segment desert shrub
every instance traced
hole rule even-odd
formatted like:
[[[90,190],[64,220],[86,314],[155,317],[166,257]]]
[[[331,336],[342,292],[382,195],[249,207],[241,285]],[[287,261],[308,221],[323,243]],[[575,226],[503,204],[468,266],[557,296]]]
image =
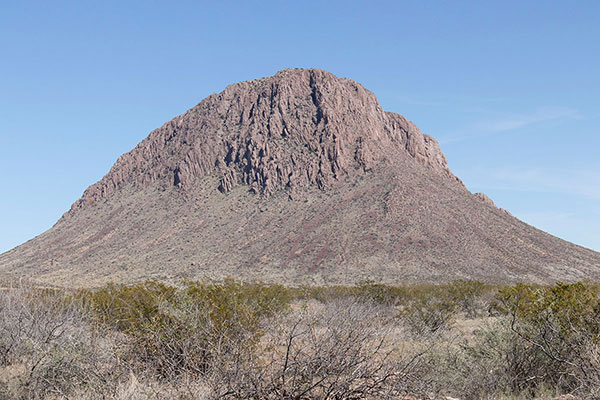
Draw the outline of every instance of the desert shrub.
[[[527,338],[532,338],[541,332],[532,326],[538,326],[544,329],[549,329],[551,324],[557,331],[561,338],[567,339],[583,332],[596,338],[600,332],[600,291],[598,287],[580,282],[571,284],[566,284],[559,282],[554,285],[547,287],[519,284],[501,289],[497,296],[497,301],[494,305],[495,309],[511,317],[513,321],[513,328]]]
[[[76,388],[86,387],[91,390],[101,388],[108,377],[118,375],[118,369],[107,367],[114,361],[106,350],[106,344],[102,335],[89,324],[85,310],[80,303],[67,293],[47,290],[23,289],[11,289],[0,292],[0,366],[3,371],[2,397],[17,399],[37,399],[52,395],[65,397]]]
[[[357,298],[382,304],[391,305],[400,305],[409,303],[417,298],[421,298],[426,295],[430,295],[439,299],[456,303],[457,311],[463,311],[469,317],[475,317],[487,310],[487,306],[495,291],[495,287],[477,281],[457,280],[449,284],[432,284],[392,285],[382,284],[366,280],[354,286],[317,286],[293,288],[287,290],[293,299],[314,299],[323,303],[351,298]]]
[[[101,289],[90,291],[85,290],[80,292],[79,296],[90,309],[93,315],[99,323],[115,329],[135,336],[138,330],[142,328],[156,317],[162,304],[171,300],[177,291],[175,287],[169,287],[159,282],[150,281],[131,286],[109,284]]]
[[[525,343],[528,352],[536,357],[543,365],[539,370],[536,380],[556,388],[563,392],[577,392],[589,395],[600,380],[597,358],[593,355],[598,347],[600,330],[600,289],[595,285],[581,283],[565,284],[559,282],[552,286],[546,287],[519,284],[501,289],[498,294],[494,308],[508,318],[510,329],[515,339]],[[527,375],[532,376],[536,371],[532,370]]]
[[[335,285],[337,286],[305,286],[293,289],[292,290],[297,300],[304,300],[313,299],[323,303],[338,301],[357,296],[357,288],[352,286]]]
[[[288,290],[282,286],[273,284],[269,285],[258,283],[242,283],[231,280],[227,280],[222,283],[187,282],[182,291],[183,296],[186,300],[200,305],[209,311],[211,320],[221,329],[226,329],[229,322],[234,316],[242,319],[242,323],[246,329],[255,329],[260,318],[266,317],[283,310],[288,306],[292,298]]]
[[[456,300],[445,286],[424,285],[424,286],[413,286],[400,312],[400,316],[415,335],[426,335],[443,331],[451,325],[456,314],[458,307]]]
[[[386,305],[396,305],[404,301],[409,296],[410,292],[406,286],[395,286],[376,283],[372,281],[365,281],[358,284],[355,289],[356,295],[359,299]]]
[[[479,316],[485,311],[495,292],[495,288],[482,282],[469,280],[454,280],[451,284],[445,285],[453,302],[455,303],[459,311],[464,312],[467,318],[473,318]]]
[[[269,321],[267,333],[261,342],[260,350],[231,364],[217,375],[212,382],[215,399],[336,399],[391,398],[407,392],[412,382],[419,378],[414,374],[424,351],[411,351],[398,347],[390,337],[394,319],[388,310],[370,302],[354,299],[326,303],[323,308],[303,310]]]
[[[263,318],[283,310],[289,302],[287,291],[279,285],[244,284],[229,280],[221,283],[211,282],[187,282],[180,288],[171,287],[155,282],[147,282],[130,287],[110,285],[100,290],[82,293],[83,298],[93,311],[98,321],[127,334],[132,341],[128,357],[138,369],[150,368],[164,378],[202,375],[214,364],[214,355],[227,352],[229,348],[239,345],[250,347],[260,338],[259,321]]]
[[[407,395],[429,398],[449,395],[465,399],[528,398],[572,392],[585,398],[600,398],[600,288],[596,285],[584,283],[548,286],[516,285],[500,289],[491,308],[492,315],[482,328],[470,331],[480,320],[468,322],[465,340],[457,340],[451,325],[458,318],[481,316],[496,288],[476,282],[460,281],[442,285],[387,286],[366,281],[356,286],[285,288],[278,285],[250,284],[231,281],[184,282],[176,287],[150,281],[132,286],[109,285],[98,290],[73,293],[53,290],[16,289],[0,292],[0,398],[15,399],[60,398],[136,398],[313,399],[392,399]]]
[[[396,305],[402,302],[409,296],[410,290],[408,286],[396,286],[376,283],[372,281],[364,281],[352,286],[345,286],[341,285],[331,286],[314,286],[289,289],[294,299],[314,299],[322,303],[341,301],[348,299],[356,298],[385,305]]]
[[[547,370],[551,366],[543,355],[525,341],[514,334],[510,328],[510,322],[506,317],[488,322],[483,328],[474,331],[474,337],[457,343],[450,343],[446,346],[438,346],[438,354],[432,355],[435,359],[429,372],[435,391],[469,400],[507,398],[534,398],[554,387],[545,378]]]

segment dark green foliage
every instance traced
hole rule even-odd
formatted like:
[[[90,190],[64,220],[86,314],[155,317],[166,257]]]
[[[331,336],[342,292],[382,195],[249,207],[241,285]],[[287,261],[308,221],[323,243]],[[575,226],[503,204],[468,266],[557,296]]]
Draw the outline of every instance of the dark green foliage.
[[[395,286],[380,284],[370,281],[364,281],[355,286],[320,286],[293,288],[288,289],[296,299],[314,299],[323,303],[342,300],[350,298],[358,298],[381,304],[392,305],[396,305],[408,296],[408,288],[404,286]]]
[[[172,301],[177,290],[152,280],[132,286],[110,284],[100,289],[93,291],[81,291],[79,295],[89,307],[93,315],[101,323],[121,331],[134,335],[145,326],[154,322],[159,314],[159,307],[166,302]]]

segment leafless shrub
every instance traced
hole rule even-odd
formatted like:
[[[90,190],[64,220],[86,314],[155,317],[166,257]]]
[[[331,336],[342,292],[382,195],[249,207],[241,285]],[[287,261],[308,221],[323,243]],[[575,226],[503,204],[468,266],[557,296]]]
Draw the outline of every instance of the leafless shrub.
[[[76,391],[69,396],[69,399],[76,400],[209,400],[210,389],[200,380],[183,381],[179,380],[167,381],[157,376],[145,375],[140,375],[130,372],[127,379],[117,382],[110,382],[114,386],[109,393],[104,393],[99,390],[92,391],[86,390]]]
[[[574,393],[583,398],[596,399],[600,398],[600,351],[595,340],[588,343],[580,342],[581,348],[573,352],[565,364],[549,357],[528,339],[517,334],[512,330],[510,318],[504,317],[489,322],[475,332],[474,337],[468,341],[438,345],[436,352],[430,355],[430,370],[425,374],[430,380],[430,387],[433,392],[454,396],[466,400],[509,398],[513,399],[544,398],[552,398],[565,393]]]
[[[521,284],[503,288],[498,293],[495,308],[506,316],[510,322],[510,329],[515,339],[525,343],[530,354],[535,354],[541,365],[537,378],[541,382],[556,388],[560,391],[588,396],[598,382],[599,376],[597,360],[594,355],[600,339],[600,289],[599,285],[582,282],[567,284],[557,282],[554,286],[543,287]]]
[[[498,320],[483,327],[475,332],[475,337],[468,341],[448,342],[444,345],[438,346],[436,352],[432,354],[431,367],[428,375],[432,381],[431,385],[434,392],[442,393],[467,400],[484,399],[495,399],[507,394],[518,394],[527,388],[527,383],[533,383],[544,364],[540,362],[536,354],[532,353],[524,342],[513,336],[506,320]]]
[[[258,353],[251,354],[240,352],[232,359],[224,364],[226,368],[213,377],[214,398],[249,399],[361,399],[366,397],[391,398],[407,391],[423,352],[414,351],[407,355],[400,346],[394,344],[390,337],[394,324],[389,312],[378,306],[353,299],[326,304],[321,310],[305,310],[292,313],[284,318],[271,321]]]
[[[139,365],[139,369],[144,369],[156,373],[160,377],[169,381],[177,380],[183,382],[187,380],[196,380],[211,372],[219,364],[228,360],[223,355],[234,354],[241,352],[252,352],[257,338],[254,328],[247,325],[246,320],[245,309],[241,309],[228,315],[225,327],[221,326],[208,309],[193,302],[179,302],[176,308],[169,304],[164,304],[160,306],[162,317],[169,316],[163,322],[145,325],[143,334],[136,337],[131,349],[133,358],[132,362]],[[140,347],[139,343],[140,338],[144,341]]]
[[[103,385],[108,375],[115,373],[115,368],[109,365],[110,352],[100,348],[102,344],[98,332],[93,330],[86,321],[85,314],[79,304],[69,296],[49,290],[19,289],[11,288],[0,293],[0,363],[6,376],[2,396],[17,399],[34,399],[52,395],[64,397],[76,387],[98,387]]]
[[[581,392],[586,393],[591,398],[596,399],[600,399],[600,345],[597,341],[589,341],[581,353],[581,365],[584,372],[583,377],[581,380]]]

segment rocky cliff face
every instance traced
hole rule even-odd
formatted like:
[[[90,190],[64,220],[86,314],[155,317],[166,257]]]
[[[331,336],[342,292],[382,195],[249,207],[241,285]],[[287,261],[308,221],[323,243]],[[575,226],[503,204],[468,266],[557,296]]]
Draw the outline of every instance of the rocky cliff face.
[[[144,187],[157,181],[185,189],[194,184],[198,179],[211,174],[219,175],[218,191],[229,192],[235,185],[246,184],[253,192],[269,195],[278,190],[287,190],[292,194],[298,189],[314,186],[324,189],[340,177],[367,170],[382,162],[393,163],[394,150],[401,148],[417,161],[436,173],[459,181],[451,172],[437,142],[432,137],[422,134],[415,125],[400,115],[383,111],[374,95],[356,82],[337,77],[325,70],[283,70],[272,77],[231,85],[221,93],[212,95],[184,114],[172,120],[153,132],[132,151],[120,157],[109,173],[99,182],[88,189],[80,200],[73,205],[72,212],[95,202],[129,184]]]
[[[472,195],[451,172],[437,142],[399,114],[384,111],[373,94],[355,82],[318,70],[284,70],[271,77],[231,85],[154,131],[131,151],[120,157],[108,174],[90,188],[49,231],[0,256],[0,275],[31,277],[34,281],[69,286],[96,286],[110,281],[133,282],[148,278],[166,280],[232,277],[290,284],[353,284],[368,279],[386,283],[413,282],[441,282],[462,278],[498,282],[600,279],[600,255],[537,230],[497,208],[485,194]]]

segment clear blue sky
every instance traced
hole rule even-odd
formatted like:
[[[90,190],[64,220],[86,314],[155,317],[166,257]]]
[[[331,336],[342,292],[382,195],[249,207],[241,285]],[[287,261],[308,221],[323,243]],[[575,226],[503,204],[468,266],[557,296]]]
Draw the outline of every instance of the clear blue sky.
[[[376,94],[385,109],[401,113],[439,140],[453,170],[473,192],[482,191],[519,218],[560,237],[600,251],[600,1],[503,1],[391,1],[387,2],[325,1],[203,1],[1,2],[0,13],[0,251],[7,250],[47,230],[89,186],[104,176],[119,155],[131,149],[153,129],[198,103],[201,99],[233,82],[266,76],[286,67],[318,67],[358,81]]]

